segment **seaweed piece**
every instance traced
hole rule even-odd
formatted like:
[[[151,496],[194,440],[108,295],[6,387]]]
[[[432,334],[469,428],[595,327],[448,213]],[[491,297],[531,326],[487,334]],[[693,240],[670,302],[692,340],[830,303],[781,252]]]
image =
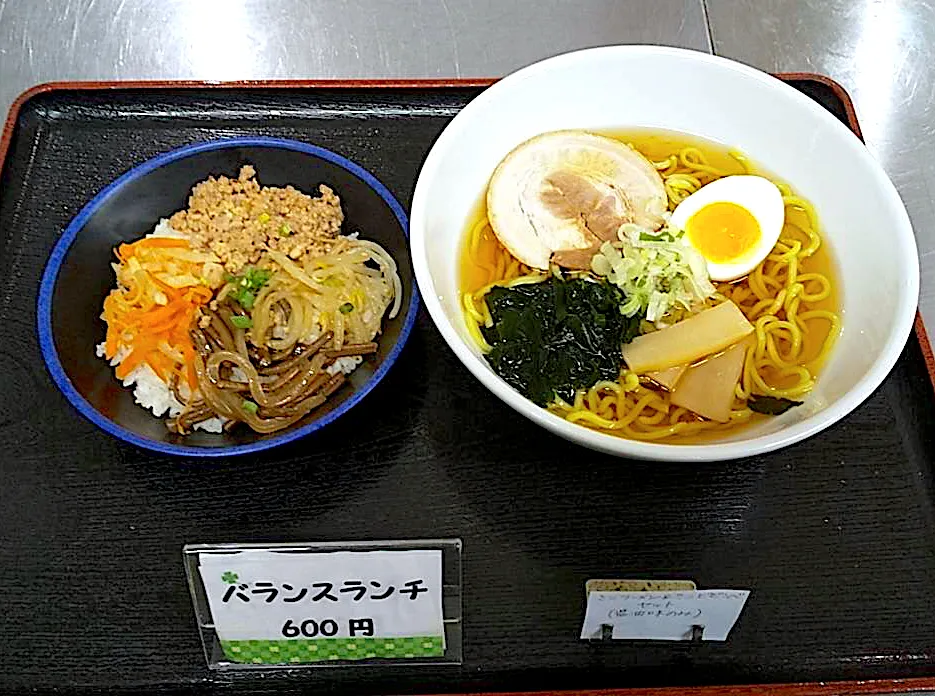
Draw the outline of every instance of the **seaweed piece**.
[[[751,395],[747,402],[748,407],[753,411],[761,414],[778,416],[783,414],[792,408],[802,405],[805,402],[796,401],[786,398],[761,395]]]
[[[555,276],[540,283],[492,288],[485,297],[493,322],[491,327],[482,327],[484,338],[492,348],[485,357],[497,374],[537,405],[546,406],[558,397],[570,402],[576,390],[589,387],[601,380],[617,380],[623,363],[621,346],[637,336],[642,315],[624,317],[619,310],[626,298],[618,288],[605,281],[597,282],[581,278],[567,280]]]

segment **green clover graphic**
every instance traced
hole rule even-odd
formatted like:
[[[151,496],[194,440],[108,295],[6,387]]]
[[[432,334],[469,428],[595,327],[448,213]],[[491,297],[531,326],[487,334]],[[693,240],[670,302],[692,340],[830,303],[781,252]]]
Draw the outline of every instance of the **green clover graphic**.
[[[228,584],[232,584],[236,583],[240,576],[236,573],[231,571],[225,571],[221,577],[222,581]]]

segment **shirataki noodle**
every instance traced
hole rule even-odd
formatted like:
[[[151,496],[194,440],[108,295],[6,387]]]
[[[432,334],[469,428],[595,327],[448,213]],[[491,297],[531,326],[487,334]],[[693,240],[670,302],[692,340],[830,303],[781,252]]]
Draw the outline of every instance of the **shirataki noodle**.
[[[339,358],[351,358],[376,352],[377,344],[371,340],[380,330],[382,318],[389,307],[391,319],[399,309],[401,289],[395,263],[382,247],[368,241],[343,237],[329,254],[310,257],[299,263],[276,251],[269,252],[271,277],[256,298],[251,314],[251,329],[238,328],[234,317],[245,316],[244,310],[229,300],[230,289],[221,289],[217,309],[206,313],[210,319],[205,327],[192,329],[192,338],[198,352],[194,365],[200,399],[187,404],[186,409],[168,424],[176,432],[185,432],[208,412],[224,417],[230,426],[242,421],[261,434],[286,428],[319,407],[347,380],[341,371],[327,371]]]

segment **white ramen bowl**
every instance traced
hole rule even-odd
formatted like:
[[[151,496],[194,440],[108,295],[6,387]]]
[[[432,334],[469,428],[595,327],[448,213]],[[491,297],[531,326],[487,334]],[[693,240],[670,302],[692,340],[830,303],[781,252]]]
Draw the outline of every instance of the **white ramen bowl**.
[[[818,433],[853,411],[879,386],[894,365],[912,328],[919,292],[918,256],[910,221],[897,192],[887,176],[854,134],[817,103],[771,76],[736,62],[692,51],[652,46],[616,46],[584,50],[548,59],[517,71],[484,91],[453,119],[433,146],[419,174],[411,212],[411,251],[417,280],[430,315],[457,357],[489,390],[521,414],[566,439],[603,452],[626,457],[670,461],[712,461],[748,456],[779,449]],[[498,162],[516,145],[537,134],[558,129],[618,129],[633,127],[675,130],[712,140],[739,150],[814,204],[835,264],[843,331],[805,404],[779,417],[759,419],[704,444],[651,443],[626,439],[573,424],[533,404],[494,373],[470,338],[459,300],[459,260],[466,223]]]

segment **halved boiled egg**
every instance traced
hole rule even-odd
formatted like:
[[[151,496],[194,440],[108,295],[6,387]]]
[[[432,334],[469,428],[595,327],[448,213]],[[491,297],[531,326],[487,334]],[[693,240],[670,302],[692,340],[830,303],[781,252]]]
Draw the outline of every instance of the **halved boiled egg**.
[[[751,175],[737,175],[724,177],[704,186],[681,202],[672,213],[670,224],[684,231],[683,240],[705,258],[710,278],[717,281],[727,281],[739,278],[751,272],[770,252],[779,238],[785,220],[785,209],[781,193],[774,183],[762,177]]]

